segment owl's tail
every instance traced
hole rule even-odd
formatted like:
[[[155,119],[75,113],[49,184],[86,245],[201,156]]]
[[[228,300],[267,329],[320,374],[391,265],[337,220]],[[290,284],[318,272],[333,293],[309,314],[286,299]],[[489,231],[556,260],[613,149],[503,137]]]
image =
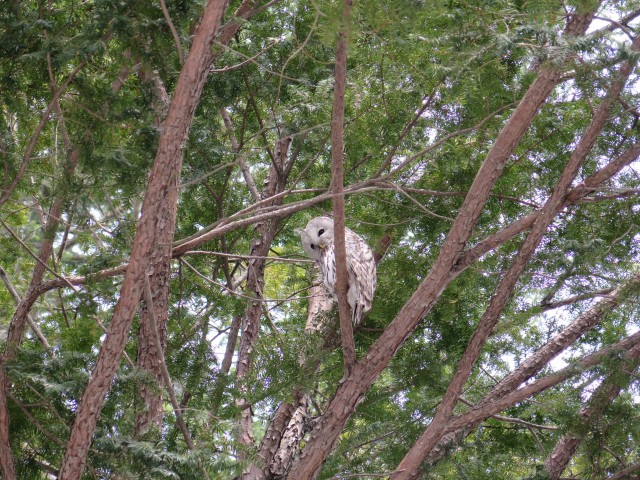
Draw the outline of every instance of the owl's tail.
[[[353,308],[351,314],[352,312],[352,322],[354,326],[358,325],[362,319],[362,318],[364,311],[364,305],[357,303],[356,302],[355,308]]]

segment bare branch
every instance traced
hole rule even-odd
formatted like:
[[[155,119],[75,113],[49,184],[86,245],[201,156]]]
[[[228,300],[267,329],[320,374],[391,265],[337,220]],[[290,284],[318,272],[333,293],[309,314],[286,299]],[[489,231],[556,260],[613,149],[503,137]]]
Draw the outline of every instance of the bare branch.
[[[245,260],[249,260],[258,258],[275,262],[298,264],[313,264],[316,263],[312,260],[302,258],[298,259],[294,259],[275,256],[266,256],[246,255],[230,254],[221,252],[209,251],[189,251],[184,254],[186,255],[210,255],[224,257],[231,259]]]
[[[68,281],[65,277],[60,275],[47,265],[47,263],[32,251],[25,242],[20,239],[18,235],[0,218],[0,223],[7,231],[27,252],[31,257],[35,259],[37,263],[41,265],[43,268],[51,273],[75,291],[77,291],[73,284]]]
[[[160,0],[160,2],[163,14],[173,36],[181,67],[184,65],[184,56],[182,47],[179,35],[171,19],[166,5],[165,0]]]
[[[261,199],[250,171],[247,165],[245,156],[241,151],[241,146],[235,136],[231,120],[225,108],[221,107],[220,112],[231,141],[232,147],[237,156],[237,161],[240,166],[244,179],[254,201],[257,202]]]
[[[257,58],[277,44],[276,42],[271,42],[264,48],[256,54],[237,64],[220,68],[211,69],[210,72],[213,73],[223,73],[234,70],[238,69],[249,63],[253,63]]]

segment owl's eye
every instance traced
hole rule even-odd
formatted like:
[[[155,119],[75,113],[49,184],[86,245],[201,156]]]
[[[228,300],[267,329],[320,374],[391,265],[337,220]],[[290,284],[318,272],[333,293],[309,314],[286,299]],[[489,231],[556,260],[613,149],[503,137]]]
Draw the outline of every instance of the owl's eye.
[[[313,251],[315,249],[315,245],[314,244],[310,244],[310,247]]]
[[[320,229],[318,232],[318,236],[321,236],[325,231],[324,229]]]

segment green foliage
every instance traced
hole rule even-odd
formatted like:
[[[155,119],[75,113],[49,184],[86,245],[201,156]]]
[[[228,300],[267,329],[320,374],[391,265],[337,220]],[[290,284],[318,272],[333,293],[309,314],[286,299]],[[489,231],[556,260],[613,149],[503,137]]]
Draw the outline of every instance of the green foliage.
[[[102,0],[65,2],[2,2],[0,6],[0,186],[9,188],[33,142],[26,171],[6,203],[0,204],[0,218],[27,246],[20,245],[4,228],[0,234],[0,263],[21,296],[27,291],[35,262],[32,255],[47,237],[42,225],[52,205],[61,198],[63,210],[48,266],[61,276],[88,276],[74,291],[66,286],[45,292],[30,312],[53,349],[48,352],[29,331],[15,360],[6,367],[11,378],[10,419],[11,443],[20,479],[43,478],[60,467],[70,427],[119,296],[122,278],[90,275],[128,262],[150,170],[167,110],[158,86],[171,98],[182,67],[175,40],[159,2]],[[545,61],[563,66],[565,79],[543,106],[501,174],[475,228],[469,247],[539,208],[546,201],[623,60],[636,57],[622,33],[593,34],[577,39],[563,37],[566,8],[587,9],[595,2],[544,0],[376,0],[354,3],[349,51],[345,122],[345,186],[370,181],[367,188],[346,196],[346,223],[373,246],[386,234],[392,242],[379,265],[375,304],[355,333],[357,355],[362,359],[430,271],[469,188],[502,127]],[[244,292],[250,245],[259,235],[252,225],[236,228],[196,248],[200,251],[172,262],[164,358],[196,449],[188,450],[167,395],[152,375],[135,365],[139,354],[138,318],[124,348],[133,365],[123,360],[99,419],[84,478],[161,479],[229,478],[242,473],[242,448],[235,439],[241,398],[252,403],[255,440],[259,442],[278,406],[303,391],[309,395],[309,419],[322,415],[343,374],[335,311],[328,313],[322,333],[305,332],[309,285],[316,277],[295,232],[312,217],[332,211],[327,200],[282,219],[265,268],[261,321],[248,375],[240,381],[222,365],[229,334],[252,300]],[[231,215],[250,216],[254,201],[240,171],[238,155],[219,111],[227,111],[241,155],[260,190],[268,176],[275,140],[291,134],[296,160],[289,173],[283,207],[325,192],[331,181],[330,135],[336,38],[341,26],[342,3],[283,0],[247,20],[226,47],[220,44],[184,147],[175,240],[230,222]],[[597,300],[594,290],[616,288],[638,270],[640,217],[637,167],[627,169],[557,217],[531,260],[465,388],[464,399],[476,403],[506,374]],[[510,266],[522,242],[522,234],[493,249],[454,279],[359,404],[318,478],[392,472],[432,418],[500,278]],[[493,418],[483,423],[433,465],[424,465],[424,478],[542,478],[544,458],[565,432],[585,435],[569,469],[579,478],[605,478],[625,463],[637,462],[640,431],[637,376],[620,378],[616,356],[529,401],[512,406],[501,414],[554,429],[537,429]],[[638,78],[632,77],[580,172],[576,185],[638,141]],[[628,336],[639,328],[637,292],[629,291],[624,304],[575,343],[564,359],[577,358]],[[618,378],[623,389],[595,424],[575,426],[581,407],[608,374]],[[201,0],[165,2],[185,55],[203,9]],[[146,410],[139,397],[142,385],[164,395],[161,427],[140,433],[135,423]],[[638,9],[638,1],[605,1],[602,16],[619,19]],[[10,324],[16,302],[0,287],[0,333]],[[568,306],[548,310],[555,300],[584,296]],[[62,88],[59,113],[50,103],[55,89]],[[78,156],[78,168],[69,174],[70,151]],[[538,376],[557,368],[551,363]]]

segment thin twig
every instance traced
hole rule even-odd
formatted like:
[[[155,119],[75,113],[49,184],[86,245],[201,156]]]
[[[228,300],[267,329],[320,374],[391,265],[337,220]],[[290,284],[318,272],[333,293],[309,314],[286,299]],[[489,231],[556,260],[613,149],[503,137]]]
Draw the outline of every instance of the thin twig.
[[[182,47],[180,39],[177,31],[171,19],[166,5],[165,0],[160,0],[161,7],[166,21],[172,33],[174,40],[176,44],[176,48],[178,53],[180,64],[182,67],[184,64],[184,56]]]
[[[93,320],[95,321],[105,334],[109,333],[106,327],[98,317],[98,316],[94,315],[95,316],[92,316]],[[134,363],[128,355],[126,351],[123,351],[123,355],[126,361],[130,368],[134,369],[135,367]]]
[[[239,165],[247,186],[255,202],[258,202],[261,198],[252,175],[247,165],[245,156],[241,151],[242,148],[235,135],[230,117],[228,113],[224,107],[220,107],[220,112],[226,129],[229,135],[232,147],[237,156],[237,161]]]
[[[222,68],[216,69],[210,69],[210,73],[223,73],[234,70],[238,69],[249,63],[253,62],[260,56],[275,45],[277,44],[277,42],[273,42],[269,44],[259,52],[253,56],[235,65],[227,66]]]
[[[201,251],[196,250],[192,251],[188,251],[183,255],[210,255],[224,257],[232,259],[246,260],[257,259],[264,259],[276,262],[290,263],[297,264],[304,263],[315,264],[314,260],[302,259],[294,259],[270,256],[243,255],[235,254],[230,254],[221,252],[209,251]]]
[[[282,303],[286,302],[302,300],[310,298],[311,297],[306,296],[291,298],[279,299],[257,298],[241,293],[230,287],[214,280],[204,275],[183,258],[178,259],[183,263],[200,278],[213,285],[217,286],[235,296],[256,302],[265,303],[274,302],[278,302]],[[260,258],[259,256],[254,258]]]
[[[78,292],[74,285],[65,278],[57,273],[52,269],[31,250],[4,221],[0,218],[0,223],[8,232],[29,254],[31,256],[47,270],[55,276],[64,282],[71,287],[74,292]]]
[[[203,175],[197,178],[180,184],[177,188],[182,189],[187,187],[201,182],[207,178],[217,173],[222,170],[234,167],[237,163],[237,159],[236,161],[221,165],[217,167]]]
[[[428,215],[436,218],[450,222],[453,222],[455,219],[437,214],[427,208],[415,199],[404,189],[397,184],[393,184],[395,187],[395,189],[407,198],[422,211]]]
[[[216,45],[225,49],[243,58],[266,72],[276,76],[276,77],[307,85],[310,84],[308,80],[291,77],[284,75],[269,68],[263,65],[256,61],[251,57],[239,51],[232,48],[225,44],[219,42],[215,42],[215,46]]]
[[[3,189],[0,199],[0,205],[4,203],[9,198],[24,175],[27,167],[31,159],[31,155],[36,145],[37,141],[45,126],[49,121],[49,115],[54,107],[58,102],[61,95],[78,73],[88,62],[81,61],[74,69],[60,86],[54,93],[51,100],[45,109],[42,115],[39,123],[36,127],[24,152],[22,162],[9,188]]]
[[[153,305],[153,297],[150,286],[149,278],[146,274],[144,277],[144,295],[149,315],[149,321],[152,333],[152,339],[157,352],[158,357],[164,382],[174,410],[176,421],[184,436],[185,442],[190,450],[194,450],[194,445],[190,434],[182,416],[180,406],[176,398],[170,376],[167,368],[161,343],[158,331],[155,313]]]

